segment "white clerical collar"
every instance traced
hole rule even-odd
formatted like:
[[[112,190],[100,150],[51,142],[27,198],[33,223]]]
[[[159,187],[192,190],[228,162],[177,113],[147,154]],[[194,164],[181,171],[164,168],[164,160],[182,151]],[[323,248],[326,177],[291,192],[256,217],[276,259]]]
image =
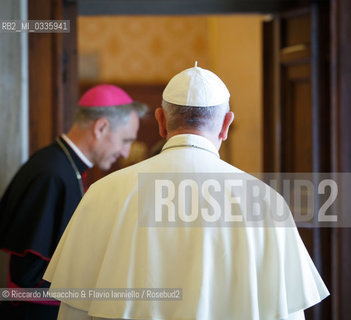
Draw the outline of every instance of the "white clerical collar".
[[[61,136],[64,141],[68,144],[81,160],[90,168],[94,167],[93,166],[93,163],[86,157],[74,143],[68,138],[66,134],[62,134]]]
[[[169,150],[169,149],[186,147],[190,147],[207,151],[215,155],[219,158],[219,154],[218,151],[212,142],[206,138],[202,136],[193,134],[182,134],[171,137],[163,147],[161,152]]]

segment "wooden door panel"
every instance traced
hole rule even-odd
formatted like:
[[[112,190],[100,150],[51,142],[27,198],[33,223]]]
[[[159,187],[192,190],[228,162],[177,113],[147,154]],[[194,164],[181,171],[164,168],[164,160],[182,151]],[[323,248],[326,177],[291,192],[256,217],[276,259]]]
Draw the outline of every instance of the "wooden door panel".
[[[321,62],[328,54],[326,48],[320,45],[321,38],[329,36],[320,32],[321,26],[320,11],[310,7],[280,14],[272,21],[265,23],[264,30],[264,39],[269,41],[264,42],[264,85],[266,89],[264,93],[265,135],[264,133],[265,170],[270,170],[294,173],[303,173],[319,171],[323,165],[329,163],[324,159],[330,157],[327,148],[321,147],[327,129],[320,135],[324,116],[328,114],[329,105],[324,101],[328,96],[327,91],[319,90],[324,83],[324,90],[328,86],[322,81],[328,81],[326,71],[321,68],[325,65]],[[330,239],[331,231],[327,229],[323,230],[314,226],[314,221],[296,223],[303,241],[324,281],[330,288]],[[331,316],[330,300],[329,298],[306,311],[306,320],[329,320]],[[308,209],[302,205],[300,209],[295,207],[292,202],[291,207],[292,211],[298,214]],[[271,153],[275,153],[276,157],[269,157]],[[328,172],[330,168],[323,167]],[[328,26],[323,24],[323,28]]]
[[[52,143],[56,136],[67,130],[71,126],[74,112],[74,108],[77,102],[78,91],[77,76],[77,31],[76,27],[77,5],[77,1],[51,0],[37,0],[28,2],[28,18],[32,20],[49,20],[70,19],[70,33],[30,33],[28,41],[29,49],[29,91],[30,151],[31,154],[44,146]]]
[[[311,123],[312,119],[311,100],[311,87],[310,82],[305,80],[299,81],[295,81],[291,79],[288,79],[286,96],[288,100],[284,114],[285,117],[282,129],[285,138],[283,142],[283,157],[282,162],[284,171],[289,172],[312,172],[312,132]]]

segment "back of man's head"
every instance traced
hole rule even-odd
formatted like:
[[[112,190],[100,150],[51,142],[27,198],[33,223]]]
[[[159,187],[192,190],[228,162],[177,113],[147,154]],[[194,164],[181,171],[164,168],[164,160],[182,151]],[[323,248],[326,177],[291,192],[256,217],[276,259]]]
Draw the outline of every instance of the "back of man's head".
[[[198,67],[196,62],[195,67],[187,69],[174,76],[169,82],[164,91],[162,105],[166,119],[168,131],[183,130],[192,130],[210,132],[219,132],[222,126],[225,116],[229,110],[229,101],[230,95],[228,90],[222,80],[212,72],[202,68]]]
[[[182,130],[193,130],[209,132],[218,132],[221,128],[224,118],[226,114],[229,110],[229,104],[225,103],[220,105],[213,106],[209,106],[205,108],[200,107],[184,106],[180,105],[172,104],[163,100],[162,105],[167,121],[167,127],[169,131]]]

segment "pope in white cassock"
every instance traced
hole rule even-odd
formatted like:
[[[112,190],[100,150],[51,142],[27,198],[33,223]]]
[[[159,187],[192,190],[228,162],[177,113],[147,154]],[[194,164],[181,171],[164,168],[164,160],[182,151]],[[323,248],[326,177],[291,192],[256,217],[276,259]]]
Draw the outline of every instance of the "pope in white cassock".
[[[163,93],[162,108],[158,108],[155,113],[160,133],[167,141],[160,154],[142,162],[111,174],[92,185],[83,198],[63,235],[43,279],[51,282],[51,288],[90,288],[94,289],[113,288],[147,288],[157,290],[164,288],[180,288],[181,299],[156,299],[62,299],[58,319],[106,319],[209,320],[247,320],[304,319],[304,310],[324,299],[329,293],[306,250],[293,221],[291,214],[282,197],[264,183],[221,160],[218,153],[222,141],[226,140],[229,127],[235,117],[229,110],[229,93],[224,83],[213,73],[196,66],[173,76]],[[175,196],[173,215],[168,215],[169,224],[157,225],[159,217],[154,212],[159,206],[156,190],[157,179],[152,179],[152,173],[181,177],[185,173],[198,178],[208,174],[213,178],[238,174],[242,180],[253,181],[265,190],[261,199],[265,214],[261,225],[251,226],[245,223],[251,207],[246,204],[250,195],[245,183],[227,184],[221,189],[221,181],[206,189],[192,187],[188,190],[205,190],[199,206],[185,203],[189,198],[184,192]],[[237,226],[227,225],[223,218],[215,222],[214,214],[204,214],[203,205],[212,208],[221,213],[222,203],[230,203],[230,215],[243,222]],[[284,211],[288,212],[287,225],[276,225],[271,217]],[[192,225],[185,208],[202,210],[197,216],[196,224]],[[211,193],[224,200],[215,208]],[[140,184],[139,177],[144,174],[148,174],[149,179]],[[176,187],[168,189],[168,195],[179,192]],[[166,208],[167,202],[161,192],[162,203]],[[206,216],[211,223],[207,225]]]

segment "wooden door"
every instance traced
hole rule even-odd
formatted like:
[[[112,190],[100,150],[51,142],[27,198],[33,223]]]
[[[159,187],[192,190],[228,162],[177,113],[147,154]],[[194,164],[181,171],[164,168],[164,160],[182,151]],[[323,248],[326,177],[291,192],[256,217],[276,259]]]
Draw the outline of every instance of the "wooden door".
[[[318,172],[330,172],[330,161],[329,98],[329,60],[329,36],[328,5],[316,4],[311,6],[277,15],[270,21],[265,22],[264,27],[264,162],[264,171],[271,172],[307,173]],[[330,247],[331,231],[327,229],[316,228],[314,222],[296,223],[301,236],[315,264],[329,288],[331,287],[331,272],[330,268],[331,252]],[[311,309],[306,310],[306,319],[314,320],[331,319],[331,297]]]
[[[35,20],[70,20],[70,33],[29,33],[29,105],[30,153],[32,154],[40,148],[49,144],[61,133],[67,131],[72,123],[74,113],[74,109],[77,102],[78,96],[77,41],[77,1],[72,0],[68,1],[62,0],[37,0],[33,1],[28,1],[28,19]]]

